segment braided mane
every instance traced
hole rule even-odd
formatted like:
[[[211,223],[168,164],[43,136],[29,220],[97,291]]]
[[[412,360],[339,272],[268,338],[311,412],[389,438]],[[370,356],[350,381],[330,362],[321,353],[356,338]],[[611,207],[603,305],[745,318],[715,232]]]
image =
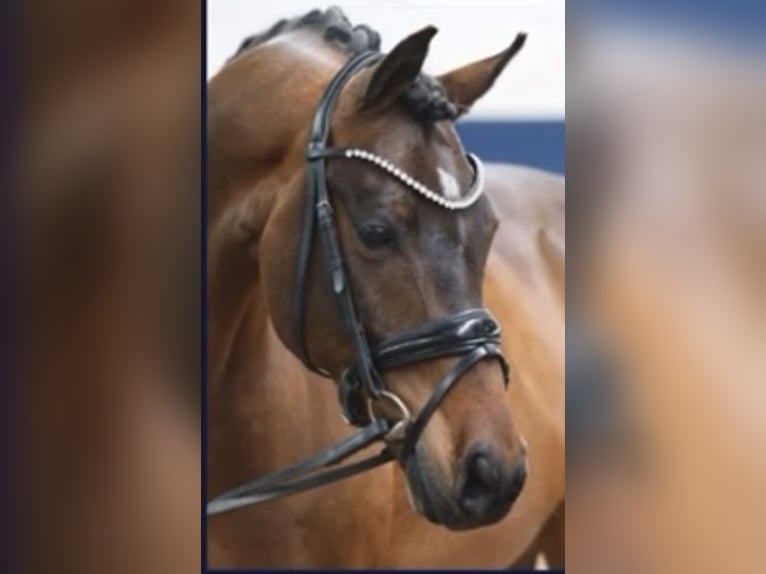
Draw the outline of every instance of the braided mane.
[[[301,16],[290,19],[284,19],[279,21],[266,31],[247,37],[240,45],[233,59],[281,34],[300,29],[309,29],[317,32],[324,40],[351,57],[365,51],[380,52],[380,36],[378,32],[364,24],[353,26],[342,10],[337,7],[332,7],[324,11],[313,10]],[[454,120],[458,115],[458,109],[448,98],[443,88],[435,78],[421,73],[402,94],[401,101],[419,123],[428,124],[443,120]]]

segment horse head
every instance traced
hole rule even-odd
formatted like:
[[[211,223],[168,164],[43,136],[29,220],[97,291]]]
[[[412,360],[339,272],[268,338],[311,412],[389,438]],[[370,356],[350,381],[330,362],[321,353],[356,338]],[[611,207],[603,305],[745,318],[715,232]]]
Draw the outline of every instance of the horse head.
[[[483,274],[497,222],[490,200],[484,195],[464,209],[449,209],[476,181],[478,168],[464,152],[454,124],[490,87],[525,41],[522,34],[503,52],[434,78],[421,72],[435,28],[427,27],[403,39],[392,50],[352,76],[340,92],[331,112],[329,137],[332,147],[365,150],[368,156],[328,158],[324,175],[332,206],[339,245],[358,320],[371,347],[399,333],[469,309],[481,308]],[[340,67],[355,53],[380,50],[378,34],[364,26],[351,27],[340,12],[333,10],[279,23],[266,33],[248,40],[208,86],[208,216],[209,260],[213,270],[226,252],[244,253],[246,264],[234,266],[237,277],[222,278],[220,285],[259,283],[272,325],[285,347],[337,381],[355,359],[355,350],[334,301],[326,257],[315,238],[307,261],[304,287],[299,293],[304,311],[300,332],[296,332],[293,309],[296,295],[296,267],[304,221],[307,169],[306,150],[313,114],[323,91]],[[429,520],[457,530],[492,524],[505,516],[522,489],[527,473],[524,442],[516,429],[503,378],[495,360],[484,359],[473,364],[435,410],[410,454],[401,460],[412,505]],[[454,367],[456,358],[439,356],[380,371],[382,382],[413,413],[419,413],[437,385]],[[372,404],[372,417],[394,417],[398,412],[389,401],[379,401]],[[209,376],[217,380],[225,371],[224,358],[213,350]],[[209,278],[209,294],[214,304],[220,293],[217,280]],[[414,182],[439,197],[419,193]]]

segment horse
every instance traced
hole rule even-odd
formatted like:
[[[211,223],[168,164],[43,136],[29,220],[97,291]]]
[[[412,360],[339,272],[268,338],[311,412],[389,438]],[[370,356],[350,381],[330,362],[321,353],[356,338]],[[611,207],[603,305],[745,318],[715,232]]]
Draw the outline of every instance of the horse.
[[[512,370],[508,387],[493,355],[460,372],[447,395],[441,397],[407,459],[298,494],[209,516],[206,523],[208,567],[528,567],[527,561],[542,551],[551,566],[563,566],[564,470],[564,287],[563,180],[557,176],[518,166],[489,165],[471,206],[457,208],[477,182],[480,162],[465,156],[453,123],[487,92],[523,44],[523,36],[499,53],[434,78],[421,72],[435,28],[429,26],[403,39],[388,54],[380,54],[380,36],[366,25],[352,26],[338,8],[278,22],[267,31],[249,38],[207,85],[207,495],[210,500],[238,484],[288,466],[349,435],[339,414],[337,393],[343,388],[345,368],[358,354],[334,302],[346,272],[358,322],[371,347],[392,336],[484,306],[504,329],[500,348]],[[456,366],[453,358],[436,357],[378,373],[402,412],[419,413]],[[338,266],[316,245],[307,258],[304,282],[298,278],[307,180],[328,188],[343,268]],[[329,116],[332,151],[347,146],[367,151],[323,158],[326,178],[312,179],[315,167],[306,168],[308,139],[316,128],[316,110],[323,91],[349,73]],[[370,400],[368,417],[386,421],[394,411],[387,402]],[[293,308],[297,292],[305,313],[296,330]],[[351,73],[348,67],[371,52],[373,60]]]
[[[766,213],[762,199],[763,115],[762,62],[736,58],[736,54],[690,37],[683,42],[657,33],[643,35],[600,34],[594,29],[583,44],[581,77],[588,76],[587,104],[580,109],[588,132],[570,131],[585,153],[569,163],[569,178],[575,177],[580,215],[570,220],[570,231],[577,229],[576,284],[570,276],[570,294],[578,292],[578,316],[586,317],[595,337],[593,362],[612,362],[602,391],[618,398],[604,401],[602,447],[591,441],[589,457],[579,456],[576,472],[567,473],[569,567],[582,572],[672,572],[732,570],[758,572],[764,561],[762,518],[766,505],[762,487],[766,478],[766,459],[762,445],[766,399],[763,382],[766,333],[764,317]],[[570,402],[578,391],[567,381]]]
[[[200,183],[199,10],[189,3],[170,2],[159,9],[150,3],[117,1],[95,7],[79,2],[25,4],[24,65],[20,69],[19,144],[16,148],[19,190],[14,209],[12,274],[13,318],[21,321],[13,348],[20,385],[9,385],[14,413],[6,419],[11,427],[14,536],[19,571],[198,573],[200,566],[199,508],[201,485],[200,408]]]

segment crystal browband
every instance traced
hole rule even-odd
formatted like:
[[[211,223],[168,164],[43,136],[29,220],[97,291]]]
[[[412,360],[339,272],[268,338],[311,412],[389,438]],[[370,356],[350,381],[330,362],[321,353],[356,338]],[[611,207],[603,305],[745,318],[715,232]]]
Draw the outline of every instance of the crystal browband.
[[[344,156],[351,159],[359,159],[369,162],[390,174],[408,187],[414,190],[419,194],[430,201],[448,210],[459,210],[468,208],[472,205],[481,197],[484,187],[484,174],[482,164],[478,157],[470,153],[466,156],[474,171],[474,180],[467,194],[459,199],[451,200],[432,190],[386,159],[371,152],[356,148],[349,148],[342,151]]]

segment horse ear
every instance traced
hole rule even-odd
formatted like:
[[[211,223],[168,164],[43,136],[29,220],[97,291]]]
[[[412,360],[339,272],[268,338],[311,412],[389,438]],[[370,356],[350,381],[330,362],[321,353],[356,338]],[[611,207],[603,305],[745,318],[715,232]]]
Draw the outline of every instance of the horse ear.
[[[501,52],[488,58],[471,63],[443,75],[438,78],[445,90],[448,97],[457,107],[460,115],[466,113],[476,101],[484,95],[492,86],[494,82],[510,61],[521,49],[525,43],[527,37],[526,33],[519,33],[510,46]]]
[[[433,26],[428,26],[409,36],[397,44],[376,67],[365,89],[362,104],[362,109],[383,109],[393,104],[401,94],[416,78],[420,72],[428,51],[430,41],[437,32],[437,28]]]

